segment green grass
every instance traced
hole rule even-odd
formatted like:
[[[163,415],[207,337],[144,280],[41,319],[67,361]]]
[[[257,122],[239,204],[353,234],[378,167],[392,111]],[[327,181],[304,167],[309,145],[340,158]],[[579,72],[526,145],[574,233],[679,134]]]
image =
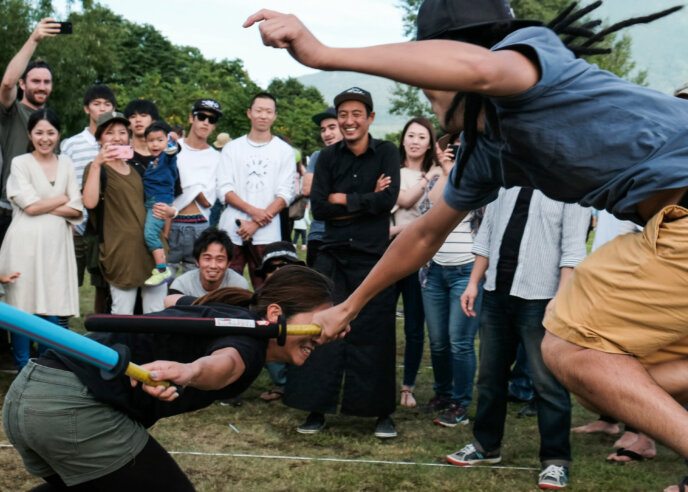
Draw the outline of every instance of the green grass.
[[[324,432],[311,436],[300,435],[294,429],[305,419],[305,413],[287,408],[279,401],[267,404],[257,396],[271,386],[265,371],[244,396],[244,405],[238,408],[215,405],[200,411],[160,421],[151,430],[152,435],[171,451],[357,459],[443,464],[445,455],[456,451],[471,440],[471,425],[447,429],[431,423],[434,416],[400,406],[394,416],[399,434],[398,438],[383,443],[372,435],[375,420],[340,416],[329,417]],[[194,456],[181,454],[174,457],[199,491],[263,491],[358,491],[419,490],[448,491],[536,491],[537,471],[477,467],[471,468],[329,462],[298,459],[276,459],[222,456]],[[658,446],[658,456],[650,461],[622,466],[606,464],[604,459],[612,450],[613,437],[572,435],[574,464],[571,473],[570,490],[588,491],[599,490],[640,491],[660,490],[676,481],[686,473],[683,460],[665,447]],[[504,466],[539,468],[537,418],[516,419],[520,405],[510,403],[502,455]],[[20,457],[12,448],[0,447],[0,491],[26,490],[43,482],[24,472]],[[416,395],[419,402],[424,403],[432,396],[432,373],[427,347],[417,384]],[[581,425],[596,417],[574,403],[573,425]],[[82,290],[82,312],[87,313],[92,303],[91,289],[85,286]],[[14,377],[0,372],[0,403]],[[399,320],[397,331],[399,365],[403,359],[403,331]],[[81,332],[81,319],[74,319],[71,326]],[[0,445],[9,443],[0,429]],[[468,411],[472,418],[476,401]],[[230,423],[240,432],[232,430]]]

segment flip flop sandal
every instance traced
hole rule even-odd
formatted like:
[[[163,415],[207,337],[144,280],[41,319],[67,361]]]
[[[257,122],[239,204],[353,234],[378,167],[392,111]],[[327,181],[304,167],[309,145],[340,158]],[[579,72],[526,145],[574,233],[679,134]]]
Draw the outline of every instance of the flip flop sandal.
[[[413,390],[409,389],[403,389],[400,391],[401,395],[401,405],[410,408],[418,406],[413,393]],[[413,402],[408,402],[410,398]]]
[[[280,399],[284,396],[284,390],[276,388],[275,388],[261,394],[260,397],[262,400],[268,402]]]
[[[616,456],[623,456],[631,459],[628,461],[619,461],[612,459],[607,459],[606,462],[613,464],[623,465],[630,462],[634,461],[643,462],[646,458],[640,454],[630,450],[624,448],[620,448],[616,450]]]

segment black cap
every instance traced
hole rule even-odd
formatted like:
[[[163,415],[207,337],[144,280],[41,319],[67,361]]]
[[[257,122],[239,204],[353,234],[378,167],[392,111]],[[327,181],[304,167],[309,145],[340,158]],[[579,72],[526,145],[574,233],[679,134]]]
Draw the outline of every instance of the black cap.
[[[482,0],[478,2],[474,0],[425,0],[419,10],[417,18],[417,40],[440,39],[448,39],[485,44],[477,40],[483,39],[484,28],[496,24],[506,24],[508,33],[524,27],[542,25],[542,22],[534,20],[516,20],[508,0]],[[491,45],[493,40],[488,39]]]
[[[305,263],[298,258],[294,245],[289,241],[277,241],[269,244],[265,246],[262,262],[260,266],[254,271],[258,276],[265,277],[264,269],[271,260],[279,259],[291,264],[305,265]]]
[[[317,125],[320,126],[321,122],[326,119],[333,119],[331,118],[337,119],[337,113],[334,107],[329,107],[323,112],[317,114],[312,117],[312,121]]]
[[[219,116],[223,115],[220,104],[216,101],[208,98],[203,98],[205,99],[200,99],[195,102],[192,109],[192,113],[198,111],[207,111],[215,113]]]
[[[359,101],[365,104],[371,112],[373,109],[373,102],[371,94],[367,91],[358,87],[352,87],[348,89],[335,96],[334,101],[335,108],[338,108],[340,104],[346,101],[353,100]]]

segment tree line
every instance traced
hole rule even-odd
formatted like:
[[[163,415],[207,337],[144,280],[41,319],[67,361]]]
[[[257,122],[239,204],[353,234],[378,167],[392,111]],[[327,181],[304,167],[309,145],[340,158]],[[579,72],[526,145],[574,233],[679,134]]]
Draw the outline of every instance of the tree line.
[[[273,127],[274,134],[288,137],[294,145],[308,154],[321,147],[318,129],[310,119],[313,114],[323,111],[327,105],[317,88],[306,87],[294,78],[272,80],[268,87],[262,88],[250,78],[240,59],[211,60],[204,57],[197,47],[173,45],[155,26],[134,23],[115,13],[106,7],[88,0],[82,0],[77,11],[71,12],[66,20],[73,23],[73,34],[47,39],[39,45],[35,55],[49,63],[53,72],[53,89],[48,105],[57,111],[63,121],[63,135],[68,136],[81,131],[87,122],[82,107],[82,98],[86,89],[96,83],[106,84],[114,90],[121,110],[128,101],[137,98],[150,99],[156,103],[162,116],[171,124],[178,123],[188,126],[188,115],[193,101],[202,97],[211,97],[222,104],[224,116],[217,124],[217,132],[228,132],[233,138],[249,132],[250,125],[245,113],[252,95],[263,90],[271,92],[278,100],[278,117]],[[51,0],[1,0],[0,6],[0,66],[2,71],[27,39],[38,20],[55,14]]]

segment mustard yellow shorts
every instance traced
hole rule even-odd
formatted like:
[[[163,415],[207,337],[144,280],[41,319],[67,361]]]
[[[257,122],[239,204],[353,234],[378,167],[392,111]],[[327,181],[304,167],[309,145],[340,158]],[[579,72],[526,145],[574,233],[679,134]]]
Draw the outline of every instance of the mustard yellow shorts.
[[[688,358],[688,210],[675,204],[664,208],[649,221],[642,232],[620,236],[601,247],[575,268],[572,278],[557,296],[553,311],[545,318],[544,325],[549,332],[579,346],[608,353],[633,355],[645,366],[682,358]]]

